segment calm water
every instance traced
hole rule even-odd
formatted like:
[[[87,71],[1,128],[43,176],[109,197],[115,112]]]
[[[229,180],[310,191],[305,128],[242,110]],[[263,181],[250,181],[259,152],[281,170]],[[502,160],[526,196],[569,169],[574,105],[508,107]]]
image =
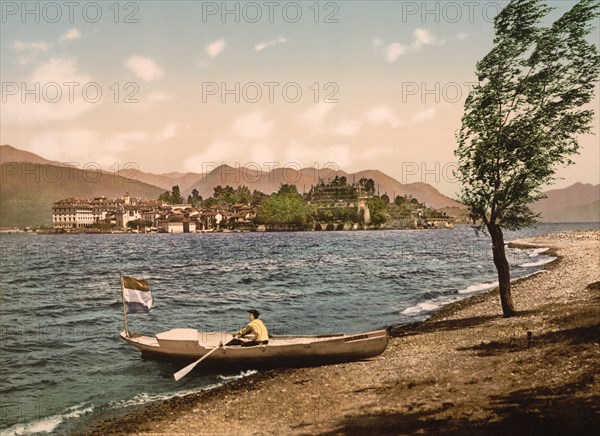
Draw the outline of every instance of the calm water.
[[[147,279],[153,292],[154,306],[151,313],[128,315],[130,330],[151,334],[177,327],[192,327],[202,330],[236,330],[247,321],[246,308],[258,308],[272,333],[317,334],[331,332],[356,332],[422,319],[439,306],[493,286],[495,279],[489,237],[476,235],[470,227],[459,227],[453,230],[405,231],[154,235],[0,235],[1,279],[0,429],[2,434],[65,433],[100,418],[113,417],[135,407],[246,375],[242,373],[205,374],[200,367],[180,382],[173,382],[172,374],[181,366],[140,360],[140,354],[117,337],[123,325],[119,275],[124,274]],[[536,272],[549,258],[531,251],[509,250],[513,278]],[[521,237],[564,230],[598,228],[597,223],[588,225],[547,225],[507,235],[507,241]]]

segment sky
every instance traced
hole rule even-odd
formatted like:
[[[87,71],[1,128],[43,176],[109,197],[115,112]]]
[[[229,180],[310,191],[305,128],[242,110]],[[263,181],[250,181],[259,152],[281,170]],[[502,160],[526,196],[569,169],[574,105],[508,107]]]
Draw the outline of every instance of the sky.
[[[334,168],[352,172],[376,168],[404,183],[426,182],[453,198],[460,187],[454,177],[456,140],[465,101],[474,79],[475,64],[492,48],[494,17],[507,2],[478,1],[325,1],[203,2],[199,1],[63,2],[2,2],[2,24],[0,50],[2,85],[0,141],[53,160],[75,163],[79,168],[116,170],[133,165],[146,173],[204,172],[222,163],[266,171],[276,168]],[[594,123],[595,136],[581,137],[581,155],[574,157],[575,165],[558,171],[560,179],[553,187],[565,187],[577,182],[600,184],[599,122],[597,114]],[[575,4],[571,1],[555,1],[555,18]],[[599,40],[597,28],[591,38]]]

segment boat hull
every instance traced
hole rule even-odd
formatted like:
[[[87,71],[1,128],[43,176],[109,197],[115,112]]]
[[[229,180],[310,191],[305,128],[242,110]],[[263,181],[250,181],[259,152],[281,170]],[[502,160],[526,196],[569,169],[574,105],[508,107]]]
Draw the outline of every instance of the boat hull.
[[[141,351],[144,358],[178,362],[190,362],[196,360],[215,348],[220,348],[203,361],[203,365],[217,367],[232,367],[246,369],[311,366],[367,359],[381,354],[387,346],[389,338],[386,330],[373,331],[351,335],[328,335],[303,337],[297,336],[282,336],[270,338],[269,344],[249,347],[233,346],[220,346],[221,343],[225,344],[233,337],[224,333],[200,333],[193,329],[177,329],[159,334],[154,338],[146,336],[128,337],[121,331],[121,338]]]

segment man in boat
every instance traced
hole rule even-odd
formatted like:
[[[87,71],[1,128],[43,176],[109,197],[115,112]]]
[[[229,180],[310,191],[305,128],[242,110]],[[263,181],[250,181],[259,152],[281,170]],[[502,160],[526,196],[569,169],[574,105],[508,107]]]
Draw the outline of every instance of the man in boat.
[[[234,339],[227,345],[241,345],[242,347],[246,347],[260,345],[264,345],[268,344],[269,335],[266,327],[262,320],[258,319],[260,314],[256,309],[248,310],[250,322],[238,332],[234,334]],[[253,339],[247,340],[243,339],[244,336],[248,336]]]

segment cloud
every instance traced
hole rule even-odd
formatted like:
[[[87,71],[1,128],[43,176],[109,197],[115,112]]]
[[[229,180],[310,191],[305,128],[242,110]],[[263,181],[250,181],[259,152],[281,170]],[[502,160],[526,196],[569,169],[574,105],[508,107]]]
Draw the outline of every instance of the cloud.
[[[461,41],[469,37],[469,34],[466,32],[461,32],[456,35],[456,39],[461,40]]]
[[[228,133],[221,137],[215,139],[200,152],[186,159],[184,166],[187,171],[202,171],[206,163],[228,163],[232,164],[236,162],[242,165],[251,162],[265,162],[278,161],[279,147],[267,141],[273,129],[273,121],[266,119],[264,114],[258,110],[237,117],[232,123]]]
[[[136,55],[129,58],[125,64],[126,67],[133,72],[136,76],[145,81],[148,82],[162,78],[164,75],[164,71],[162,67],[157,64],[154,60],[148,57],[138,56]]]
[[[413,115],[412,120],[413,122],[417,123],[430,120],[434,118],[436,113],[436,108],[432,107],[418,112]]]
[[[316,134],[323,133],[325,120],[327,116],[334,108],[334,104],[328,103],[320,102],[300,114],[298,119],[300,124],[308,128],[310,132]]]
[[[172,100],[172,95],[167,93],[161,92],[152,92],[147,95],[148,102],[149,101],[155,103],[163,102]]]
[[[346,144],[342,143],[324,146],[312,146],[296,141],[292,141],[285,149],[286,153],[283,157],[281,162],[296,163],[301,167],[333,168],[344,169],[348,169],[352,164],[356,162],[356,153]],[[314,183],[318,183],[318,175],[315,175]]]
[[[3,121],[8,123],[25,124],[33,124],[69,120],[74,119],[98,105],[93,102],[95,89],[89,88],[87,95],[91,100],[84,100],[83,87],[92,82],[92,78],[81,71],[75,59],[54,57],[39,65],[20,86],[32,90],[36,90],[35,95],[28,95],[23,99],[20,92],[5,96],[7,102],[3,104]]]
[[[266,143],[251,141],[239,141],[228,138],[218,138],[205,147],[203,151],[187,158],[184,163],[184,167],[186,171],[197,172],[201,172],[206,169],[207,164],[217,164],[226,163],[243,166],[249,163],[257,163],[261,165],[266,162],[277,162],[279,161],[277,148]]]
[[[265,42],[256,44],[254,48],[256,52],[257,51],[261,51],[265,49],[266,48],[271,47],[277,44],[286,43],[287,43],[287,39],[283,37],[276,37],[278,38]]]
[[[224,39],[221,38],[212,42],[205,47],[205,52],[212,58],[213,58],[219,55],[224,49],[226,44]]]
[[[400,56],[405,55],[407,51],[406,47],[399,43],[392,43],[385,47],[383,50],[385,58],[388,63],[392,63],[396,61]]]
[[[332,133],[341,136],[351,136],[355,135],[359,132],[362,125],[361,121],[353,120],[346,120],[340,122],[332,128]]]
[[[18,64],[23,65],[27,65],[33,62],[39,58],[43,54],[49,52],[53,48],[53,44],[45,41],[40,41],[26,42],[18,40],[11,45],[13,49],[17,54],[17,60]]]
[[[370,107],[365,113],[366,119],[370,124],[375,126],[388,125],[393,128],[397,128],[403,125],[404,123],[395,113],[389,106],[381,105],[380,106]]]
[[[235,119],[231,128],[231,133],[235,136],[240,138],[251,139],[266,138],[271,134],[273,126],[273,122],[265,119],[264,114],[259,111],[255,111],[241,116]]]
[[[77,28],[70,28],[60,39],[60,41],[69,41],[79,39],[81,36],[81,34]]]
[[[52,160],[64,162],[79,162],[78,168],[83,169],[86,164],[96,164],[103,168],[107,169],[116,162],[123,162],[122,153],[148,141],[148,135],[141,131],[129,131],[106,135],[93,130],[83,129],[69,129],[71,130],[51,131],[33,136],[28,150],[46,157]]]
[[[423,47],[433,45],[443,45],[446,41],[446,40],[438,38],[429,31],[418,27],[413,33],[413,39],[411,43],[407,44],[403,44],[399,42],[393,42],[386,45],[381,38],[374,38],[373,42],[373,46],[378,49],[384,56],[387,63],[394,63],[402,56],[420,51]]]
[[[430,45],[434,43],[436,39],[435,38],[430,32],[425,29],[417,28],[414,32],[413,34],[415,39],[414,44],[417,46]]]
[[[171,139],[176,136],[177,132],[179,129],[179,124],[175,122],[171,122],[167,124],[166,124],[162,130],[158,133],[156,140],[160,142]]]

